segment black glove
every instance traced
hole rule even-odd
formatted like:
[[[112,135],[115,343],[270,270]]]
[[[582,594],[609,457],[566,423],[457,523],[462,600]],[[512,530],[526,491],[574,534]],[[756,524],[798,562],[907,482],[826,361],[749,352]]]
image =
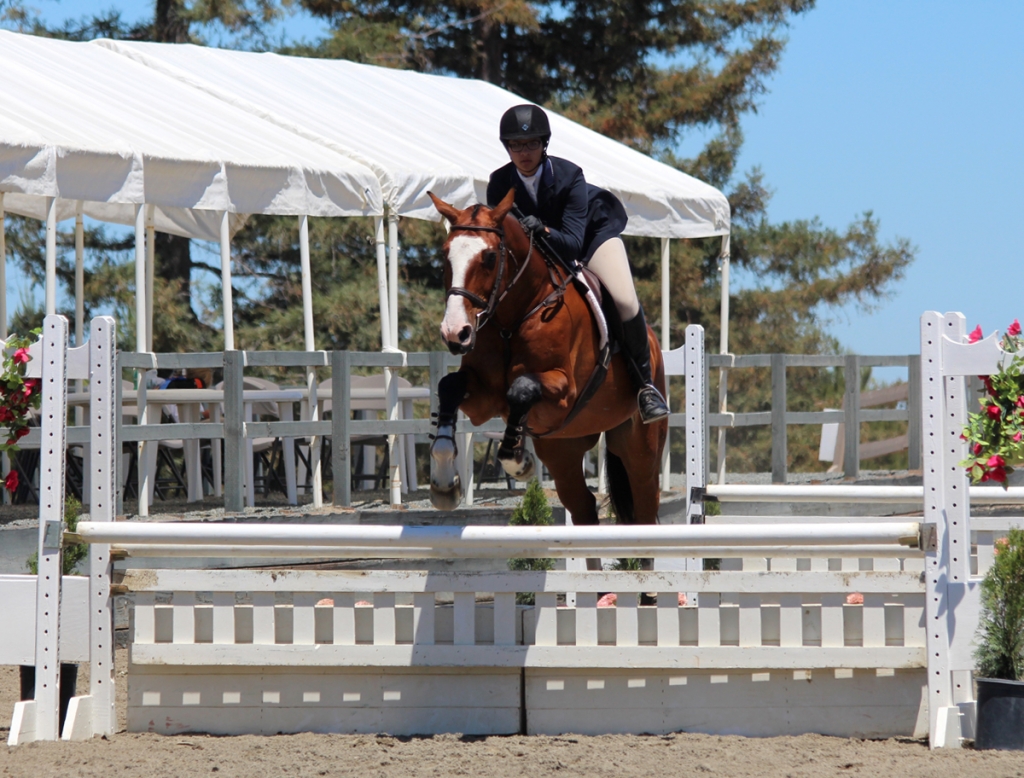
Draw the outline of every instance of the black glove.
[[[527,234],[535,235],[539,233],[543,233],[545,226],[541,220],[536,215],[528,215],[521,220],[521,226]]]

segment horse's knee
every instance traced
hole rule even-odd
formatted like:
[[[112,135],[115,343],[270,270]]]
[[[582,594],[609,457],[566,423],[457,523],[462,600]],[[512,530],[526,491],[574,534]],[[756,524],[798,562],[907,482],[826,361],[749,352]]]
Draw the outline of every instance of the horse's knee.
[[[534,376],[524,375],[515,379],[510,386],[506,396],[509,405],[513,412],[518,411],[524,412],[541,400],[542,394],[542,387],[540,381]]]

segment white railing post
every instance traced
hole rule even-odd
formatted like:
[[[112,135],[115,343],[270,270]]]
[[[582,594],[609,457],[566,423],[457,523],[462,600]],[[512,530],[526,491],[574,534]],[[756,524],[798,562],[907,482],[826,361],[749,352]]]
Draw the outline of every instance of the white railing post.
[[[934,524],[936,531],[936,547],[927,551],[925,560],[927,669],[929,710],[929,738],[931,747],[958,747],[960,735],[959,710],[953,703],[949,647],[949,536],[945,513],[946,456],[945,431],[946,396],[942,366],[941,340],[947,329],[947,318],[937,313],[928,311],[921,319],[922,387],[922,432],[924,443],[924,521]],[[961,333],[953,333],[958,343]]]
[[[90,520],[97,522],[113,522],[115,518],[117,488],[115,460],[121,452],[115,437],[116,397],[116,324],[111,316],[93,318],[89,339],[91,454]],[[109,543],[90,545],[89,571],[90,577],[89,608],[90,649],[90,716],[92,725],[86,736],[111,735],[116,729],[114,669],[114,628],[110,579],[112,568]],[[75,735],[75,727],[69,727],[70,732]]]
[[[37,590],[35,666],[36,736],[38,740],[56,740],[59,736],[60,667],[59,654],[59,614],[61,595],[66,446],[67,368],[68,323],[62,315],[50,314],[44,318],[42,338],[42,407],[47,409],[42,415],[42,445],[40,458],[38,567]]]
[[[704,514],[703,502],[707,476],[706,459],[706,403],[704,331],[700,325],[689,325],[685,332],[685,380],[686,488],[686,515],[689,523],[702,523]]]

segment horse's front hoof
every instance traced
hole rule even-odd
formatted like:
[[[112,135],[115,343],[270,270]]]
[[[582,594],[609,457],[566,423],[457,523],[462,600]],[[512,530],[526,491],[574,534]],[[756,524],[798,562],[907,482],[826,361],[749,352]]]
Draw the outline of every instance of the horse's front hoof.
[[[456,474],[452,486],[446,489],[440,488],[434,484],[431,484],[430,495],[431,503],[435,509],[447,511],[456,509],[460,505],[462,498],[461,478]]]

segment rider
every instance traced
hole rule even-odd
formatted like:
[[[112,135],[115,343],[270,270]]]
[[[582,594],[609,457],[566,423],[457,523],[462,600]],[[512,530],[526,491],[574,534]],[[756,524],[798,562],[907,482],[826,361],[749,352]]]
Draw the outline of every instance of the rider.
[[[501,117],[499,134],[512,162],[491,173],[487,191],[487,203],[493,208],[514,187],[516,206],[525,217],[520,222],[528,234],[542,235],[564,262],[582,261],[598,277],[613,299],[621,321],[626,363],[638,393],[638,407],[644,424],[669,416],[669,407],[652,381],[647,324],[636,294],[624,244],[620,236],[628,218],[620,201],[610,192],[586,183],[582,169],[568,160],[546,155],[551,134],[548,117],[540,107],[527,104],[512,107]]]

